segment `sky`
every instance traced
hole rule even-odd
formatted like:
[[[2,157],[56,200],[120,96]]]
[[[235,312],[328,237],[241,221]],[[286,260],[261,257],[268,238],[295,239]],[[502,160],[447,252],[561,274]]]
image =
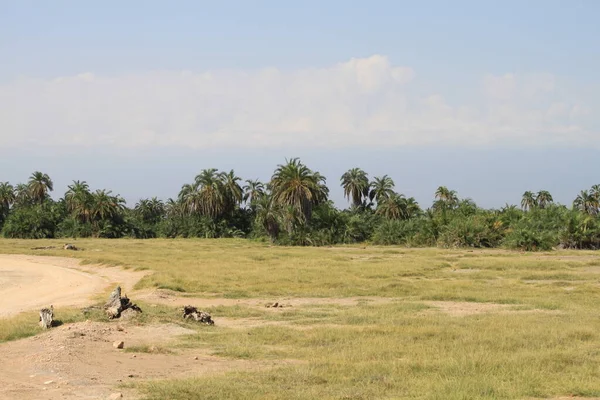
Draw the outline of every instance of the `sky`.
[[[600,182],[600,26],[600,2],[593,0],[466,1],[264,1],[107,1],[103,2],[0,0],[0,181],[24,182],[35,169],[48,173],[55,181],[55,197],[60,197],[72,180],[86,180],[93,189],[106,188],[125,197],[131,205],[143,197],[175,198],[181,186],[205,168],[234,169],[242,178],[268,180],[276,166],[295,156],[327,177],[332,199],[340,206],[347,205],[338,182],[342,173],[358,166],[372,177],[387,174],[395,180],[397,190],[429,207],[436,187],[444,185],[485,207],[502,207],[505,203],[518,204],[523,191],[549,190],[559,202],[569,205],[578,192]]]

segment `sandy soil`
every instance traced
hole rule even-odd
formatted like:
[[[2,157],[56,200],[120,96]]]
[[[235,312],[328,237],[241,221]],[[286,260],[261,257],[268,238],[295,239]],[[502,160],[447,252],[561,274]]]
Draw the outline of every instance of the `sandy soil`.
[[[124,290],[130,290],[133,286],[145,273],[130,271],[117,268],[99,268],[92,266],[80,266],[78,260],[68,258],[13,255],[0,255],[0,317],[5,317],[25,311],[47,307],[52,304],[55,308],[63,306],[84,306],[92,303],[92,297],[104,291],[112,284],[120,284]]]
[[[122,384],[151,379],[185,377],[221,373],[234,369],[255,370],[292,363],[296,361],[264,361],[223,359],[208,354],[201,349],[183,350],[167,354],[140,352],[126,352],[127,347],[142,346],[159,348],[181,335],[190,334],[194,331],[172,324],[136,326],[132,323],[113,322],[109,323],[83,322],[58,327],[37,336],[0,345],[3,361],[0,365],[0,399],[105,399],[120,391],[125,399],[139,398],[139,393],[118,387]],[[116,341],[124,341],[124,349],[117,349],[112,345]]]

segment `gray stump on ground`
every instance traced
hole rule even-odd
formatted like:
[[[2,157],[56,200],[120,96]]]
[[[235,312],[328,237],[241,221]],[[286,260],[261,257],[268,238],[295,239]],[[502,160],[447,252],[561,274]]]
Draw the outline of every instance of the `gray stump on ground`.
[[[52,327],[53,321],[53,307],[51,304],[50,308],[44,308],[40,310],[40,314],[39,321],[42,328],[47,329],[51,327]]]
[[[143,312],[136,304],[131,303],[130,299],[126,297],[121,297],[121,289],[119,285],[113,291],[110,296],[108,302],[104,306],[105,312],[107,316],[111,319],[115,318],[119,318],[124,310],[131,309],[137,312]]]
[[[208,325],[214,325],[214,322],[209,314],[203,311],[198,310],[196,307],[190,306],[185,306],[183,310],[184,311],[183,316],[184,319],[193,319],[198,322],[204,323]]]

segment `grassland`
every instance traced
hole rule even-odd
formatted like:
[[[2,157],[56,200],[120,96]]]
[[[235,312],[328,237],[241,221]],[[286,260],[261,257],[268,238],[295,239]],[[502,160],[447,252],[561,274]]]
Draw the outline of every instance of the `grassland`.
[[[189,296],[219,299],[242,299],[319,298],[307,304],[275,310],[245,305],[220,305],[207,309],[217,321],[215,327],[193,327],[197,331],[159,352],[184,351],[188,348],[201,348],[221,357],[254,360],[295,361],[269,370],[244,370],[189,379],[156,381],[138,386],[147,399],[503,399],[552,398],[563,396],[600,397],[600,319],[597,312],[600,299],[600,253],[592,252],[517,253],[498,250],[480,251],[378,247],[297,248],[272,247],[243,240],[83,240],[75,242],[85,251],[31,250],[32,246],[61,245],[56,241],[26,241],[0,240],[0,253],[38,254],[78,257],[86,263],[116,265],[153,271],[138,283],[137,288],[164,288]],[[164,306],[147,308],[143,321],[175,321],[173,309]],[[6,321],[0,323],[0,338],[12,339],[28,333],[12,335]],[[237,327],[219,326],[219,317],[242,321]],[[261,321],[244,328],[243,320]],[[19,326],[19,316],[11,320],[11,325]],[[350,298],[366,299],[353,302],[339,301]]]

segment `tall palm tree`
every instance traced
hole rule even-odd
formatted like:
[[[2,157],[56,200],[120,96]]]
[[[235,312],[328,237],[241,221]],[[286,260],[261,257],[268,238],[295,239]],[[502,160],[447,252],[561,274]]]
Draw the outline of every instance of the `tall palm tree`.
[[[84,181],[73,181],[73,184],[68,186],[68,190],[65,194],[65,201],[67,206],[67,210],[82,222],[86,222],[90,220],[91,216],[91,210],[93,201],[93,197],[89,189],[89,185]]]
[[[36,202],[43,203],[47,196],[49,191],[53,191],[53,183],[51,179],[48,175],[38,171],[35,171],[31,176],[28,183],[28,187],[30,192],[31,198]]]
[[[596,184],[595,186],[594,184],[591,188],[590,194],[596,199],[600,202],[600,184]]]
[[[201,214],[213,218],[220,216],[225,210],[227,203],[225,188],[217,169],[213,168],[202,170],[200,174],[196,176],[194,186],[197,196],[192,197],[197,204],[195,208],[199,210]]]
[[[394,194],[394,189],[395,185],[393,179],[387,175],[380,177],[375,177],[373,181],[370,185],[371,191],[370,189],[369,197],[371,201],[374,200],[378,203],[380,203]]]
[[[251,205],[252,206],[259,198],[265,194],[265,185],[261,182],[257,180],[246,180],[246,184],[243,189],[244,191],[243,201]]]
[[[521,206],[524,211],[526,211],[531,210],[537,206],[537,200],[533,192],[529,191],[527,191],[522,195]]]
[[[446,186],[439,186],[435,193],[435,198],[450,207],[457,205],[458,199],[457,192],[453,190],[449,190]]]
[[[184,184],[179,194],[179,200],[188,213],[196,213],[213,218],[216,218],[224,213],[228,204],[227,193],[227,189],[223,181],[223,176],[217,172],[217,169],[204,169],[196,176],[193,184]],[[233,180],[232,184],[237,184],[237,180]],[[236,177],[233,174],[232,178]]]
[[[242,179],[235,175],[234,169],[228,173],[221,172],[219,176],[222,182],[226,203],[225,207],[227,208],[229,212],[233,212],[238,205],[243,201],[243,190],[238,182]]]
[[[352,168],[343,174],[341,178],[341,185],[344,190],[344,196],[351,201],[354,207],[358,207],[362,204],[363,198],[367,198],[369,194],[370,183],[369,182],[367,173],[359,168]]]
[[[279,234],[280,228],[279,220],[281,216],[280,210],[273,200],[272,196],[264,194],[264,195],[254,198],[254,203],[256,211],[256,223],[264,228],[272,243],[276,240]]]
[[[540,209],[542,209],[546,208],[549,204],[553,203],[553,199],[551,195],[548,191],[542,190],[537,193],[536,199],[537,205]]]
[[[310,220],[313,207],[323,201],[327,199],[327,192],[324,183],[324,178],[319,174],[312,171],[307,167],[297,158],[293,158],[283,165],[278,165],[271,179],[270,186],[272,191],[273,201],[276,205],[283,207],[290,206],[294,208],[299,214],[303,222]]]
[[[573,203],[574,208],[575,208],[586,214],[591,215],[597,215],[600,207],[600,200],[597,200],[594,195],[593,195],[586,190],[580,192],[580,194],[576,198]]]
[[[2,182],[0,185],[0,221],[7,216],[11,205],[15,202],[15,198],[16,198],[13,186],[6,182]]]

